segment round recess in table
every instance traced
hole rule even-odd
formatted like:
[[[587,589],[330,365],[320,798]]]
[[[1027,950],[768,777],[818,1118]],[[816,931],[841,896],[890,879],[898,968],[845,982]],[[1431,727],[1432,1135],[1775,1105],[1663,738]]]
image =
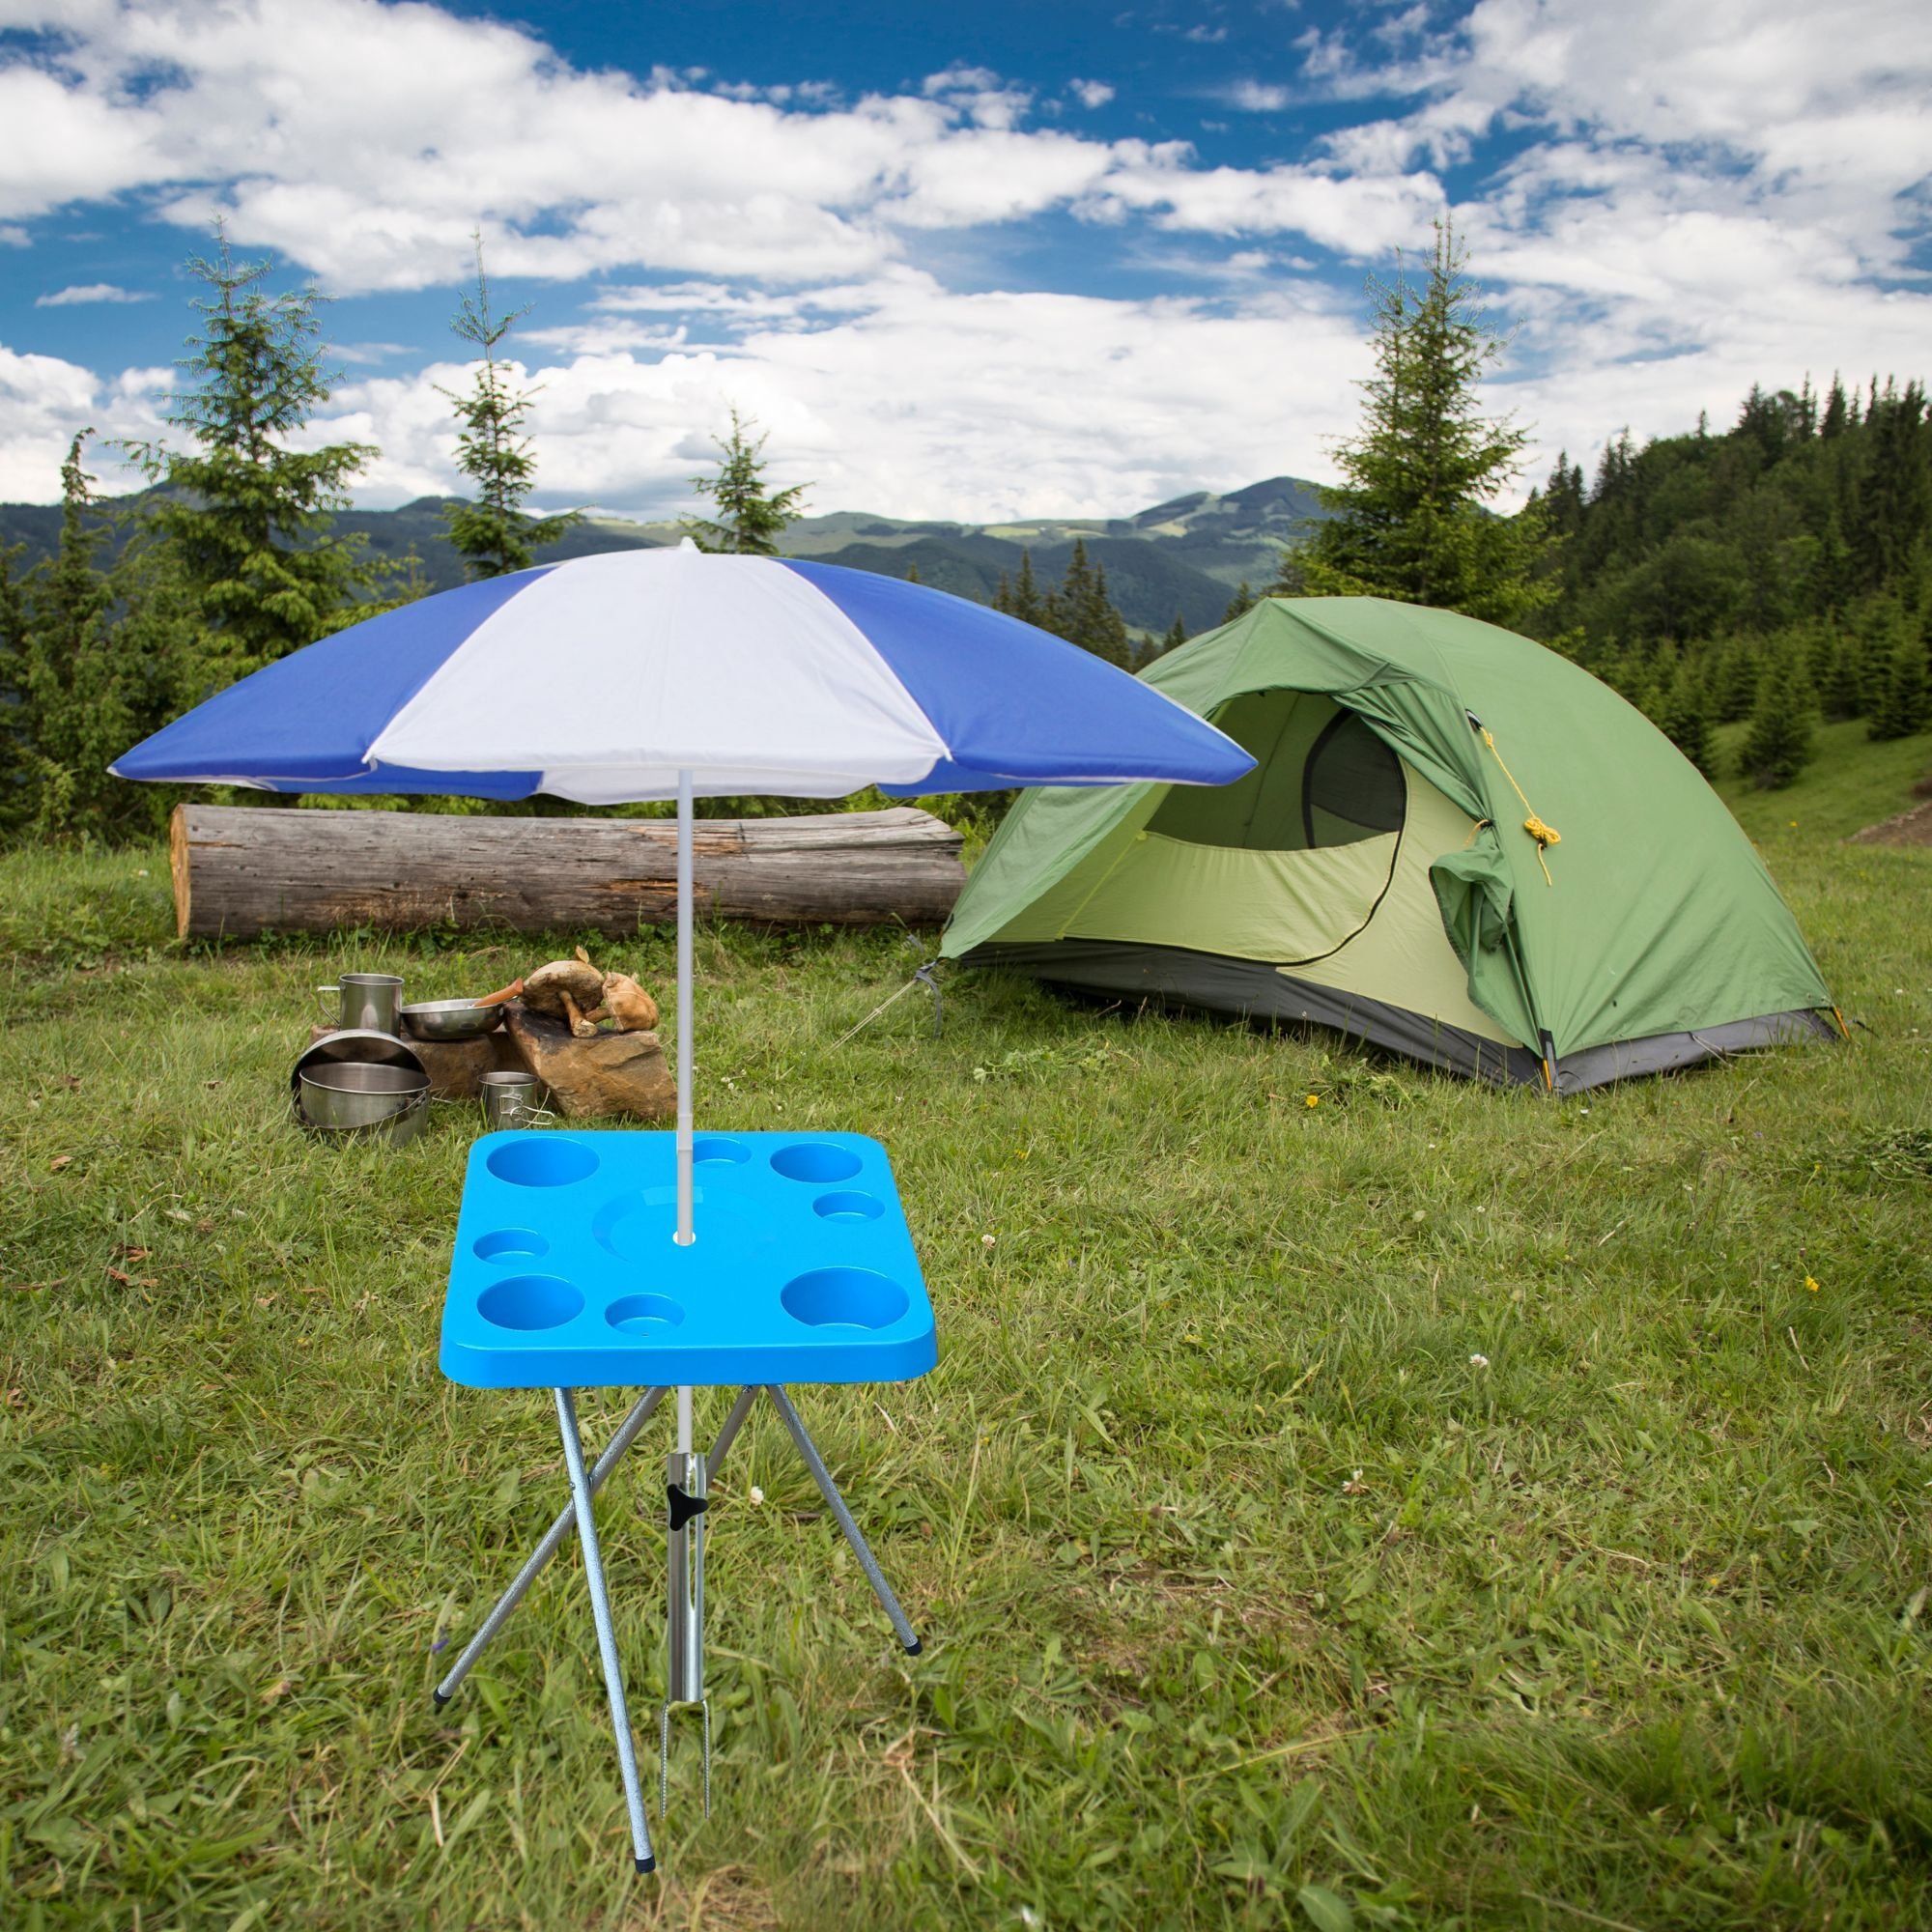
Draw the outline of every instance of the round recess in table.
[[[607,1309],[606,1320],[613,1327],[624,1332],[646,1336],[675,1327],[683,1321],[685,1311],[679,1303],[666,1296],[649,1293],[641,1293],[620,1298]]]
[[[626,1188],[622,1194],[615,1194],[591,1215],[591,1240],[622,1262],[662,1262],[678,1224],[678,1205],[671,1188]],[[714,1202],[701,1187],[697,1192],[697,1239],[701,1247],[707,1229],[716,1236],[726,1221],[736,1221],[738,1214],[728,1200]]]
[[[487,1321],[499,1327],[522,1331],[543,1330],[559,1326],[576,1318],[584,1304],[582,1293],[569,1282],[554,1276],[529,1275],[507,1278],[491,1286],[478,1297],[478,1310]]]
[[[812,1202],[814,1212],[822,1218],[847,1220],[868,1220],[880,1218],[884,1211],[884,1204],[874,1195],[861,1191],[838,1191],[819,1196]]]
[[[862,1164],[860,1156],[848,1147],[826,1141],[788,1142],[770,1156],[771,1167],[781,1177],[797,1181],[821,1184],[848,1179],[859,1172]]]
[[[722,1135],[698,1135],[693,1141],[693,1160],[695,1165],[740,1165],[750,1160],[750,1151],[743,1142]]]
[[[910,1300],[905,1289],[889,1277],[872,1270],[853,1267],[832,1267],[815,1270],[792,1279],[781,1292],[781,1306],[797,1321],[813,1327],[847,1326],[870,1330],[888,1327],[905,1314]]]
[[[490,1151],[486,1163],[492,1175],[512,1185],[530,1187],[554,1187],[579,1183],[596,1171],[600,1161],[594,1150],[579,1141],[545,1131],[532,1131],[506,1141]]]
[[[549,1242],[544,1236],[529,1230],[507,1229],[485,1233],[472,1243],[472,1252],[481,1260],[508,1264],[540,1257],[548,1252]]]

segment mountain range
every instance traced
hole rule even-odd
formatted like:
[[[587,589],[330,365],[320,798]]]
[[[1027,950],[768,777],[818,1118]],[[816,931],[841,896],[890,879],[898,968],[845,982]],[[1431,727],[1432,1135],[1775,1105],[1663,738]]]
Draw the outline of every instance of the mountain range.
[[[1028,551],[1042,590],[1060,581],[1076,540],[1084,540],[1090,558],[1105,566],[1110,594],[1131,629],[1158,636],[1179,615],[1191,634],[1219,623],[1231,595],[1243,581],[1258,590],[1275,578],[1281,547],[1322,513],[1317,484],[1280,476],[1224,494],[1195,492],[1122,519],[1047,519],[990,524],[911,521],[851,510],[797,520],[783,534],[784,554],[901,578],[914,568],[923,582],[984,603],[991,601],[1002,574],[1011,578]],[[355,510],[337,514],[337,528],[363,533],[375,554],[400,562],[413,550],[428,588],[444,589],[462,582],[461,564],[445,539],[442,510],[452,499],[425,497],[391,510]],[[583,525],[541,554],[546,562],[604,550],[674,545],[684,533],[676,521],[641,522],[592,512]],[[24,542],[23,565],[47,553],[57,538],[61,512],[58,505],[0,504],[0,548]]]

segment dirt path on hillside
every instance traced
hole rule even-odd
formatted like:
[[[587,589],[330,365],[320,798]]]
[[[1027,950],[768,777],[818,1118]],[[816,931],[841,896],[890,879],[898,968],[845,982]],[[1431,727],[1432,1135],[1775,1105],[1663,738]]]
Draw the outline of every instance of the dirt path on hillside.
[[[1845,842],[1898,845],[1932,845],[1932,799],[1892,817],[1853,834]]]

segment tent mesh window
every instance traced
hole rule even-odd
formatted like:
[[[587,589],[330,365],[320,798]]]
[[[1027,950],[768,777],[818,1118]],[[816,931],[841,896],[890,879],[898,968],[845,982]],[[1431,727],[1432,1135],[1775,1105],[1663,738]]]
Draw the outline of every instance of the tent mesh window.
[[[1220,787],[1174,786],[1149,822],[1149,831],[1185,842],[1251,850],[1294,851],[1355,843],[1400,831],[1406,814],[1406,793],[1401,759],[1359,718],[1323,696],[1277,690],[1241,695],[1221,708],[1211,721],[1257,758],[1257,768],[1236,783]]]

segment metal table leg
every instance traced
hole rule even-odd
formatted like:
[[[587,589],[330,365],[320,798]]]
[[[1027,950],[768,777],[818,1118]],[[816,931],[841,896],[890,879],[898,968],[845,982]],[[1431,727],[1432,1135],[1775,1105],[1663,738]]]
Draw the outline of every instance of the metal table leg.
[[[438,1707],[448,1702],[488,1643],[493,1639],[565,1538],[578,1516],[575,1499],[559,1515],[435,1691],[432,1696]],[[635,1405],[589,1473],[589,1487],[594,1496],[666,1395],[666,1387],[649,1389]]]
[[[632,1833],[636,1868],[641,1874],[656,1868],[650,1842],[613,1629],[595,1527],[593,1493],[583,1459],[571,1390],[559,1387],[554,1391],[607,1688]]]
[[[799,1452],[839,1525],[905,1650],[912,1655],[920,1655],[923,1647],[845,1504],[785,1391],[778,1385],[766,1385],[766,1391],[781,1417]]]
[[[757,1385],[748,1385],[741,1390],[709,1452],[708,1461],[708,1474],[714,1481],[721,1471],[727,1452],[741,1429],[759,1391]]]

